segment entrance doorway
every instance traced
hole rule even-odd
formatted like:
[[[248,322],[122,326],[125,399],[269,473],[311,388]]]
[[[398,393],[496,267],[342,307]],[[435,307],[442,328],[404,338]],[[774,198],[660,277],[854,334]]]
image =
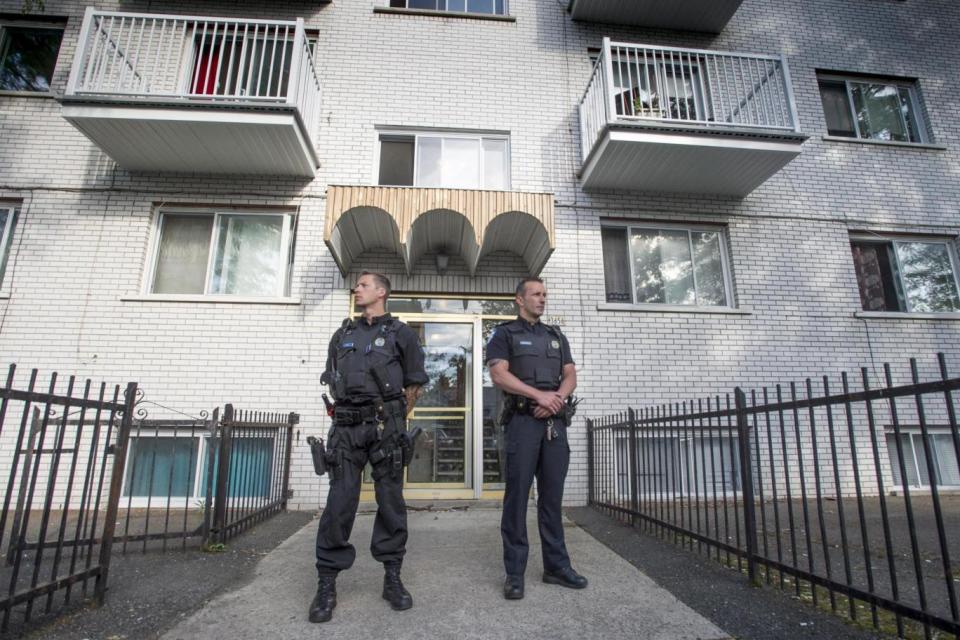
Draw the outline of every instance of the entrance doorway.
[[[484,364],[485,346],[496,324],[516,317],[516,307],[511,297],[467,298],[432,296],[393,295],[389,300],[387,310],[416,331],[424,348],[426,370],[430,380],[407,423],[410,430],[420,427],[423,431],[416,444],[412,462],[406,470],[404,496],[409,499],[502,499],[504,487],[504,442],[499,417],[503,402],[503,393],[493,385]],[[374,497],[369,465],[365,472],[361,499],[371,501]]]

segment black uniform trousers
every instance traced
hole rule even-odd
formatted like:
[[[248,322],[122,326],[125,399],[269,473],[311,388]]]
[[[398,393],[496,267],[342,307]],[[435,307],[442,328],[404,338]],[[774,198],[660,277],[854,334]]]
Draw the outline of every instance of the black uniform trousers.
[[[501,528],[504,552],[504,567],[507,575],[522,576],[525,571],[529,548],[526,526],[527,503],[533,479],[537,478],[538,495],[537,514],[545,570],[554,571],[568,568],[570,563],[564,540],[561,509],[564,483],[568,468],[570,453],[566,427],[561,419],[553,419],[558,436],[550,440],[546,439],[546,421],[527,415],[515,414],[505,426],[506,482]]]
[[[343,468],[333,472],[326,504],[320,519],[316,545],[317,569],[319,575],[334,575],[351,567],[356,557],[355,547],[349,543],[359,501],[363,470],[371,453],[380,448],[381,440],[377,423],[371,421],[349,426],[336,425],[330,438],[329,448],[343,452]],[[375,476],[384,475],[375,482],[375,496],[378,507],[374,524],[370,548],[374,559],[384,563],[399,562],[403,559],[408,534],[406,508],[402,493],[403,480],[401,471],[394,474],[389,473],[390,457],[376,465]],[[389,437],[402,417],[387,421],[382,438]]]

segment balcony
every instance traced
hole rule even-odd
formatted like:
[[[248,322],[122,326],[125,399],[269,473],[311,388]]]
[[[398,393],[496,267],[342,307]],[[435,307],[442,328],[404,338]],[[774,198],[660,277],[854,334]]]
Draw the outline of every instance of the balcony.
[[[606,38],[579,108],[582,152],[581,183],[585,190],[605,189],[724,195],[745,197],[797,156],[806,137],[800,132],[787,62],[781,57],[615,43]]]
[[[373,249],[385,249],[395,252],[403,261],[408,274],[413,273],[420,258],[429,252],[436,251],[455,254],[463,259],[471,276],[475,275],[481,259],[492,252],[505,251],[521,256],[530,274],[539,274],[555,248],[554,213],[554,196],[548,193],[409,187],[353,186],[329,186],[327,194],[327,207],[324,239],[342,274],[346,275],[364,252]]]
[[[581,21],[628,25],[645,27],[717,33],[721,32],[740,6],[743,0],[570,0],[569,10],[573,18]]]
[[[123,168],[135,171],[247,174],[313,177],[318,163],[314,144],[319,116],[320,84],[313,54],[302,21],[274,21],[106,12],[87,8],[70,78],[62,103],[62,115]]]

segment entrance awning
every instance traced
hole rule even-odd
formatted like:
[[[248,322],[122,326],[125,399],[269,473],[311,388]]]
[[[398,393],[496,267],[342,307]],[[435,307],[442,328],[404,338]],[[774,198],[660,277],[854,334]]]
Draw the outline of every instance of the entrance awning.
[[[489,253],[506,250],[521,257],[530,273],[536,275],[541,271],[555,248],[554,203],[553,194],[430,188],[363,186],[329,186],[327,193],[327,209],[324,239],[343,275],[347,274],[358,257],[366,251],[377,248],[395,251],[403,261],[408,274],[412,273],[417,262],[426,253],[439,252],[462,257],[471,275],[475,275],[480,260]]]

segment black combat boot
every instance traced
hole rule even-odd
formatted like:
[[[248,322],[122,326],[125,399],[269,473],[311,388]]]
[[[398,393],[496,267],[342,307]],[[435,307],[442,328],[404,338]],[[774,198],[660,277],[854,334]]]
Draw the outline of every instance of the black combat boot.
[[[385,572],[382,597],[390,603],[392,609],[398,611],[406,610],[412,607],[413,603],[411,595],[405,588],[401,580],[400,575],[401,563],[384,563]]]
[[[336,605],[336,586],[335,584],[336,576],[332,575],[322,576],[318,579],[318,589],[311,603],[309,613],[309,620],[313,623],[322,623],[330,620],[332,616],[332,612]]]

